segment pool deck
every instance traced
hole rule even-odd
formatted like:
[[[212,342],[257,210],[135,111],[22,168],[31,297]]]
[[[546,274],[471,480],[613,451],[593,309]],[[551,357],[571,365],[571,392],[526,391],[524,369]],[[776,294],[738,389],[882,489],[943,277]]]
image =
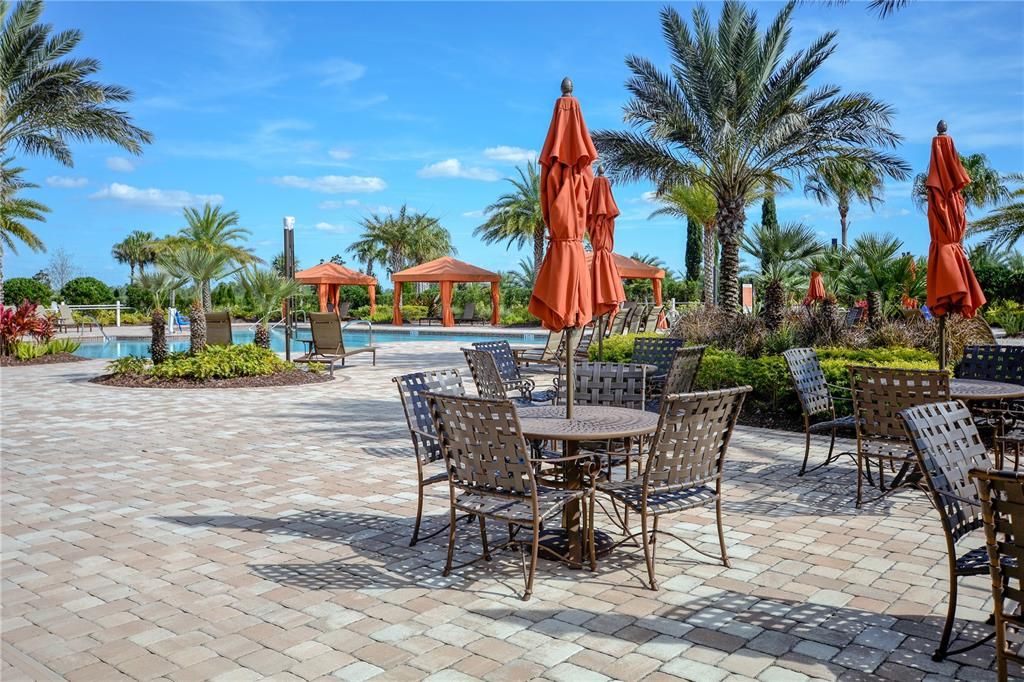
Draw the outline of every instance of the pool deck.
[[[645,590],[643,553],[625,546],[599,562],[596,573],[542,560],[532,601],[519,601],[522,584],[518,555],[506,553],[443,577],[444,535],[408,547],[416,505],[415,466],[392,376],[429,367],[465,367],[456,342],[384,343],[375,368],[357,360],[338,371],[334,382],[292,388],[209,390],[118,389],[87,383],[105,367],[104,361],[0,369],[3,391],[2,430],[3,654],[0,675],[5,681],[54,679],[279,680],[685,680],[744,682],[994,679],[991,644],[941,662],[932,661],[946,605],[946,551],[938,518],[922,493],[906,491],[858,509],[853,505],[854,469],[848,460],[798,479],[802,435],[738,427],[725,465],[724,516],[731,569],[700,556],[675,539],[660,543],[656,562],[661,590]],[[989,631],[990,578],[983,576],[963,580],[957,629],[967,625],[970,637]],[[717,550],[713,509],[667,517],[672,530],[707,550]],[[448,490],[440,485],[428,492],[425,527],[435,529],[446,516]],[[472,558],[480,549],[476,526],[459,525],[458,560]],[[811,456],[820,462],[826,451],[818,439]],[[964,539],[965,548],[983,544],[978,536]]]

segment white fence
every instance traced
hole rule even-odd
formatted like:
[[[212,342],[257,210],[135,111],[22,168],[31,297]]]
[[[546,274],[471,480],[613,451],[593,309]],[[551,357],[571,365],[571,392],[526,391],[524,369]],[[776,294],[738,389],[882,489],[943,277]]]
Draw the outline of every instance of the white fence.
[[[121,312],[135,309],[129,306],[123,306],[119,300],[112,304],[86,305],[69,305],[68,307],[74,311],[114,310],[115,310],[115,327],[121,327]],[[65,303],[61,302],[62,306]]]

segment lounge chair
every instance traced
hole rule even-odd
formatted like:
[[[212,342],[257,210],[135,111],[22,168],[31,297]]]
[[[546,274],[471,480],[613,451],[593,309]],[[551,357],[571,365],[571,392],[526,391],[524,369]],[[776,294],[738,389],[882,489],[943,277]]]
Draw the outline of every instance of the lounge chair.
[[[625,326],[629,319],[630,308],[624,308],[617,311],[610,324],[606,325],[606,338],[623,334],[625,329]]]
[[[656,305],[648,312],[647,317],[642,327],[642,331],[649,332],[657,332],[659,323],[663,316],[666,307],[662,305]]]
[[[644,305],[638,305],[634,310],[626,326],[627,332],[635,334],[643,331],[642,324],[645,323],[649,310],[654,306]]]
[[[72,326],[81,333],[83,324],[75,320],[72,310],[67,305],[62,303],[58,308],[59,316],[57,320],[58,331],[68,331]],[[90,331],[93,325],[89,323]]]
[[[232,328],[232,322],[230,312],[226,311],[209,312],[205,316],[207,328],[207,345],[216,345],[229,346],[233,345]]]
[[[294,362],[308,363],[315,362],[328,365],[332,377],[336,361],[340,361],[341,366],[345,367],[345,359],[353,355],[364,353],[372,353],[372,365],[376,365],[376,347],[372,346],[362,347],[347,351],[344,345],[343,336],[339,319],[332,313],[310,313],[309,317],[312,336],[312,346],[307,354],[294,360]]]
[[[462,315],[455,319],[456,324],[461,324],[465,323],[470,324],[480,324],[486,322],[485,318],[483,318],[476,316],[475,307],[475,303],[470,302],[465,304],[465,305]]]
[[[558,356],[558,352],[564,336],[564,332],[559,331],[555,332],[549,332],[544,348],[529,349],[519,352],[519,360],[527,365],[531,362],[539,364],[552,364],[556,362]]]
[[[341,303],[338,309],[337,315],[340,320],[348,320],[352,319],[350,314],[349,314],[351,303],[347,301]]]
[[[425,324],[430,325],[434,322],[443,323],[443,319],[440,313],[441,307],[440,296],[435,296],[428,308],[428,314],[417,321],[418,324]]]
[[[190,320],[187,316],[183,315],[180,311],[176,310],[175,315],[174,324],[176,324],[180,333],[183,327],[187,327],[190,326]]]

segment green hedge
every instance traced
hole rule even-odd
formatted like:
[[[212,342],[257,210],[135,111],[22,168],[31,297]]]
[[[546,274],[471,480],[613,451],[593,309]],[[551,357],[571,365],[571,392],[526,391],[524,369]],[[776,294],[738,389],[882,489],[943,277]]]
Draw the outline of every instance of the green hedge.
[[[200,381],[208,379],[215,379],[270,375],[293,368],[292,364],[281,359],[272,351],[250,344],[226,346],[211,346],[193,355],[182,353],[173,354],[161,364],[152,366],[147,358],[132,356],[123,357],[109,363],[108,368],[111,373],[117,375],[136,375],[143,374],[165,379],[186,379]]]
[[[55,299],[55,295],[46,284],[30,278],[12,278],[4,281],[4,299],[7,304],[14,305],[20,305],[24,300],[43,305],[47,305]]]
[[[371,318],[370,313],[370,307],[367,305],[350,310],[350,315],[356,319],[368,319],[376,323],[390,323],[393,319],[393,311],[390,305],[386,306],[378,305],[375,313]],[[410,321],[415,321],[427,316],[427,307],[415,305],[404,305],[400,307],[404,319]]]

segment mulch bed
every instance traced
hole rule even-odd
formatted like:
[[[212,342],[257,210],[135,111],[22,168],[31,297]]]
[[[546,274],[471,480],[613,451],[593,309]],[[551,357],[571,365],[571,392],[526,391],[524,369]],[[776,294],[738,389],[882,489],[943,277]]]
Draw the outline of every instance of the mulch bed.
[[[803,424],[802,417],[798,414],[776,413],[751,406],[744,409],[737,420],[739,424],[756,427],[803,433]]]
[[[62,353],[58,354],[46,355],[24,361],[20,361],[13,357],[7,356],[0,356],[0,366],[8,367],[6,366],[14,367],[34,365],[44,365],[84,361],[89,359],[69,353]]]
[[[301,370],[291,370],[264,376],[242,377],[226,379],[211,379],[203,381],[197,381],[182,379],[162,379],[138,375],[103,375],[90,380],[93,383],[116,387],[139,388],[204,389],[249,388],[291,386],[322,383],[334,379],[327,374],[315,374]]]

